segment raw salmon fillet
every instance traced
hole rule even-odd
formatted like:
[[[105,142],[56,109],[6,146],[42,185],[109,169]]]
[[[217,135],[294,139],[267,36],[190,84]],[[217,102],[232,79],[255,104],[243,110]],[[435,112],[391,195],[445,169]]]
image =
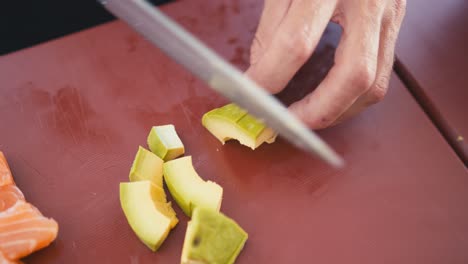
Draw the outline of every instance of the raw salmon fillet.
[[[13,178],[9,167],[3,152],[0,151],[0,186],[6,186],[4,185],[14,184]]]
[[[0,150],[0,264],[19,264],[17,260],[47,246],[54,241],[57,236],[58,230],[58,224],[52,219],[44,217],[38,209],[26,201],[24,196],[20,189],[16,186],[6,159]]]
[[[1,186],[0,189],[0,213],[6,210],[11,207],[19,200],[25,200],[24,196],[20,190],[16,185],[11,184],[9,185]]]
[[[30,254],[35,251],[47,246],[56,238],[58,230],[58,225],[54,220],[46,218],[32,205],[24,201],[19,200],[16,204],[0,214],[0,251],[9,259],[14,260],[19,259]]]
[[[0,264],[21,264],[22,262],[17,261],[13,261],[8,259],[4,256],[2,252],[0,252]]]
[[[15,184],[8,164],[3,152],[0,151],[0,212],[4,211],[9,208],[15,204],[17,200],[24,200],[24,196],[20,190]]]

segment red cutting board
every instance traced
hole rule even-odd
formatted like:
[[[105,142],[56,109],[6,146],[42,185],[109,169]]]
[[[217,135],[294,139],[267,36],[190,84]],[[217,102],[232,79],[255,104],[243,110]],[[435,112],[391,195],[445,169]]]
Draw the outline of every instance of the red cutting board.
[[[150,252],[133,234],[120,208],[118,193],[119,182],[127,181],[130,167],[139,144],[144,146],[150,126],[171,123],[175,125],[198,172],[203,178],[216,181],[224,187],[223,212],[235,219],[251,235],[237,263],[464,263],[468,261],[468,212],[466,205],[468,198],[468,176],[467,171],[397,78],[392,76],[389,94],[385,100],[351,121],[319,134],[347,160],[347,167],[341,171],[335,171],[316,159],[297,150],[281,139],[271,145],[264,145],[254,152],[233,142],[223,146],[201,126],[200,120],[203,113],[226,102],[206,86],[145,41],[120,22],[113,22],[68,37],[0,58],[0,147],[6,154],[17,182],[29,201],[37,205],[45,215],[55,218],[60,224],[59,238],[49,247],[28,257],[25,263],[179,263],[187,219],[175,205],[180,222],[157,253]],[[164,7],[164,11],[181,22],[226,58],[243,68],[247,65],[249,45],[258,19],[262,1],[250,0],[234,1],[196,0],[173,3]],[[334,48],[339,36],[336,27],[330,27],[316,54],[281,96],[284,100],[289,101],[314,87],[332,63]]]
[[[467,166],[468,166],[468,104],[468,82],[467,78],[468,68],[468,57],[467,53],[468,41],[468,1],[464,0],[412,0],[407,2],[407,12],[398,41],[396,51],[399,59],[406,69],[401,73],[411,76],[415,81],[410,78],[411,87],[422,103],[427,107],[430,114],[439,125],[446,136]]]

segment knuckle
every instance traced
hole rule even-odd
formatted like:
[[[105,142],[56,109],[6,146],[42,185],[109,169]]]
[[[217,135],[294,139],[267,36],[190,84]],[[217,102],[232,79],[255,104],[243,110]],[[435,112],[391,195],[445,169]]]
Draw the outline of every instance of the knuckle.
[[[362,92],[366,90],[370,87],[371,87],[375,79],[375,70],[368,64],[370,63],[362,63],[357,65],[353,68],[353,69],[351,73],[350,80],[352,86],[356,88],[356,92]]]
[[[371,90],[369,94],[368,103],[370,105],[375,104],[382,101],[384,98],[386,94],[386,89],[377,88],[372,90]]]
[[[378,78],[373,86],[370,90],[367,96],[368,97],[367,101],[369,105],[377,103],[382,101],[386,95],[389,81],[388,77],[381,76],[383,77]]]
[[[335,120],[336,119],[333,119],[328,116],[324,116],[317,120],[317,121],[315,125],[314,126],[315,129],[323,129],[331,126]]]
[[[293,46],[294,52],[292,52],[292,53],[297,60],[300,61],[304,61],[308,59],[312,52],[309,46],[305,40],[303,39],[305,38],[298,38],[298,39],[294,41],[294,48]]]
[[[318,114],[310,111],[312,110],[308,107],[310,102],[310,96],[303,99],[305,100],[303,101],[296,102],[289,106],[290,111],[293,113],[309,127],[312,129],[323,129],[328,127],[332,125],[336,118],[334,118],[333,113],[328,113],[326,112]]]
[[[311,47],[308,42],[303,36],[299,35],[292,38],[283,38],[282,41],[282,45],[281,45],[287,53],[288,54],[297,61],[301,61],[300,62],[304,61],[308,59],[312,53],[312,51]]]

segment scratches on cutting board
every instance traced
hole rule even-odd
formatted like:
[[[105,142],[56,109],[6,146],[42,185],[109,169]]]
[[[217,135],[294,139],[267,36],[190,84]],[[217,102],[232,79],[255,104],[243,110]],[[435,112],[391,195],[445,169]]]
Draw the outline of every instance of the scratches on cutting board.
[[[35,115],[37,120],[37,124],[38,123],[40,128],[43,129],[44,127],[42,120],[42,119],[39,113],[35,113],[37,114]]]
[[[138,256],[130,256],[130,264],[138,264],[140,263],[139,258]]]
[[[130,165],[131,160],[130,162],[124,154],[107,155],[103,153],[98,153],[88,156],[87,158],[78,168],[78,173],[85,170],[89,174],[96,174],[96,172],[108,169],[117,166],[121,165],[125,166]]]
[[[17,157],[21,160],[31,169],[39,176],[42,178],[44,178],[40,171],[38,169],[31,165],[31,163],[30,163],[19,154],[17,154]]]
[[[35,178],[38,179],[43,182],[40,186],[49,186],[51,190],[55,188],[55,183],[53,179],[53,178],[48,175],[42,173],[40,168],[38,168],[35,166],[29,161],[20,154],[16,154],[15,156],[24,164],[27,166],[21,166],[22,168],[27,167],[34,174],[36,174]],[[19,173],[15,174],[15,181],[20,184],[23,180],[26,184],[28,177],[34,176],[29,172],[24,172],[26,173]],[[20,188],[21,189],[27,193],[25,188],[26,186],[18,184]]]
[[[15,95],[15,99],[14,99],[17,104],[19,107],[21,113],[24,113],[24,108],[22,100],[20,98],[19,99],[17,95]]]
[[[184,117],[186,121],[190,124],[190,127],[193,133],[193,125],[192,118],[190,118],[195,116],[191,110],[190,109],[184,102],[190,99],[194,93],[193,88],[190,88],[189,91],[188,99],[185,98],[181,96],[181,93],[178,93],[178,99],[179,99],[177,103],[181,109]],[[171,80],[168,80],[168,86],[172,89],[178,89],[172,84]],[[189,84],[191,83],[189,80]]]
[[[53,102],[55,106],[55,110],[59,118],[61,126],[66,130],[68,135],[72,138],[75,144],[78,144],[80,139],[85,136],[83,131],[85,130],[86,125],[84,120],[88,117],[94,113],[88,106],[85,111],[83,107],[83,103],[79,92],[77,88],[70,86],[65,86],[60,88],[57,92],[53,97]]]
[[[86,137],[89,135],[88,118],[86,118],[87,113],[89,106],[85,107],[83,103],[83,101],[81,93],[76,89],[74,89],[76,96],[77,94],[77,99],[80,112],[80,113],[78,116],[80,119],[82,123],[84,130],[85,131],[83,131]]]
[[[111,143],[116,134],[114,129],[109,128],[107,123],[102,122],[100,114],[91,104],[85,89],[66,84],[53,87],[42,87],[30,81],[19,85],[8,94],[6,99],[9,104],[8,106],[14,111],[22,113],[22,118],[17,121],[36,126],[41,130],[46,130],[53,133],[65,145],[69,144],[80,147],[85,143],[89,143],[94,145],[102,145],[104,148],[111,149],[112,145]]]
[[[193,132],[193,125],[192,120],[190,116],[190,113],[192,113],[193,116],[193,112],[189,111],[191,110],[185,105],[186,104],[180,103],[179,104],[182,110],[184,117],[188,123],[189,123],[192,130]]]

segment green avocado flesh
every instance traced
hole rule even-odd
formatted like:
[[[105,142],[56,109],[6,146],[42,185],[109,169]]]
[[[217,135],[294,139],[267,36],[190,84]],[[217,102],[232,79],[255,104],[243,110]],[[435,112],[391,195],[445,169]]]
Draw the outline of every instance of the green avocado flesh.
[[[234,263],[244,246],[248,238],[248,234],[233,220],[221,213],[207,208],[198,207],[194,210],[191,221],[188,224],[183,247],[181,262],[183,264],[230,264]]]
[[[164,179],[171,195],[187,216],[191,216],[194,208],[198,206],[209,208],[218,211],[221,206],[223,190],[222,187],[215,183],[210,181],[204,181],[194,169],[191,156],[187,156],[164,163],[163,168]]]
[[[160,193],[162,189],[158,190],[159,187],[148,181],[137,181],[139,182],[120,183],[120,199],[121,205],[128,222],[132,229],[143,243],[148,246],[151,250],[156,251],[165,240],[169,232],[178,222],[174,211],[169,203],[160,200]]]
[[[162,188],[163,186],[163,173],[162,169],[163,165],[163,160],[161,159],[153,153],[140,146],[136,155],[135,159],[131,168],[129,177],[130,181],[137,181],[148,180],[158,186]]]
[[[174,125],[164,125],[162,126],[153,126],[148,137],[147,142],[149,147],[152,152],[165,161],[171,160],[179,156],[183,155],[185,151],[184,146],[177,134]]]
[[[275,141],[277,134],[272,129],[265,126],[266,125],[253,116],[249,114],[243,109],[236,105],[231,103],[219,108],[214,109],[204,114],[202,121],[203,126],[219,140],[224,144],[226,140],[237,139],[241,144],[249,147],[255,149],[265,142],[272,143]]]

